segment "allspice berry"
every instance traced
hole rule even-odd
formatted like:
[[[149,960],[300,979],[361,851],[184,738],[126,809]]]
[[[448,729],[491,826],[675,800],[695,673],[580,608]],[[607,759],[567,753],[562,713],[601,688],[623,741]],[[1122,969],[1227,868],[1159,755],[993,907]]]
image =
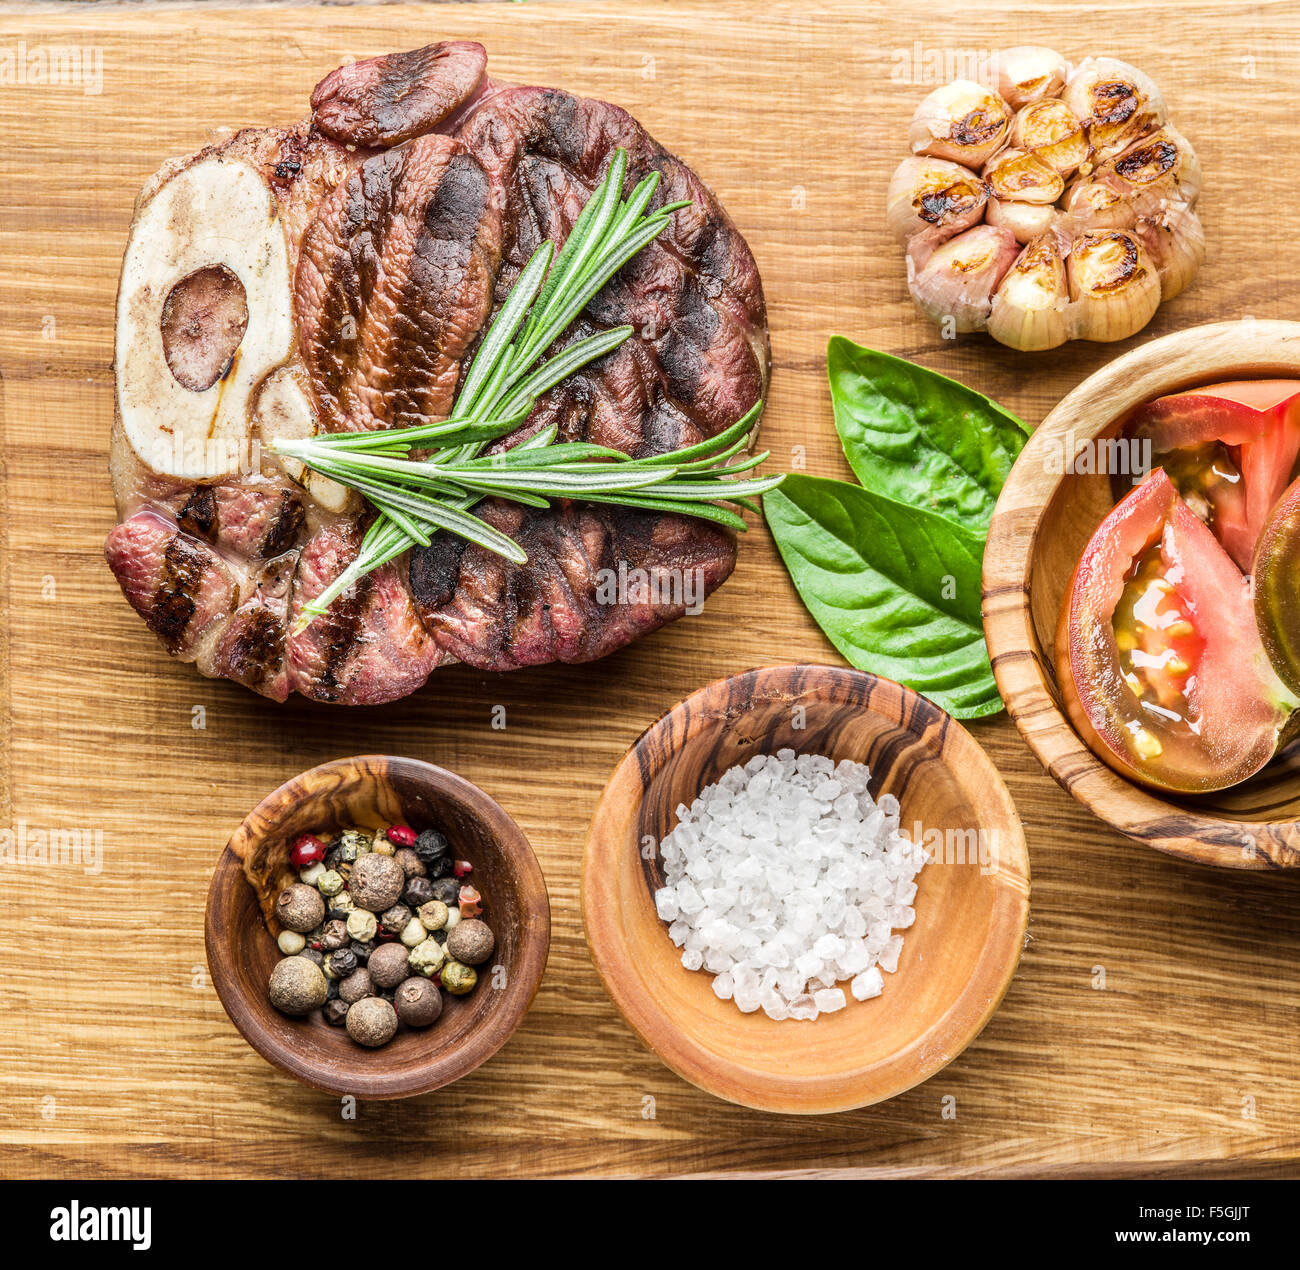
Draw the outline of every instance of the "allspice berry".
[[[394,1005],[398,1018],[411,1027],[426,1027],[436,1021],[442,1010],[441,994],[438,989],[428,978],[412,977],[402,982],[395,991]]]
[[[272,972],[268,987],[270,1001],[275,1008],[288,1015],[299,1016],[307,1014],[323,1005],[328,997],[329,986],[323,971],[312,961],[302,956],[290,956],[278,962]]]
[[[321,923],[325,915],[325,906],[323,898],[315,888],[301,883],[294,883],[284,889],[276,899],[275,916],[282,927],[300,933],[310,932]]]
[[[446,946],[449,953],[454,959],[467,965],[481,965],[490,958],[495,948],[495,937],[486,923],[477,919],[466,919],[455,925],[448,935]]]
[[[442,968],[440,977],[444,989],[453,995],[462,996],[473,990],[477,983],[477,972],[471,967],[454,960],[446,963]]]
[[[376,994],[367,967],[361,966],[339,983],[339,998],[349,1004]]]
[[[359,858],[354,866],[350,886],[350,892],[356,905],[373,913],[382,913],[397,901],[406,883],[406,876],[401,866],[393,857],[371,852]]]
[[[346,1028],[350,1037],[359,1044],[372,1048],[384,1045],[394,1036],[398,1022],[398,1017],[393,1005],[379,997],[367,997],[349,1006],[346,1018]]]
[[[409,976],[408,951],[403,944],[395,942],[377,947],[370,956],[367,966],[373,984],[379,988],[394,988]]]

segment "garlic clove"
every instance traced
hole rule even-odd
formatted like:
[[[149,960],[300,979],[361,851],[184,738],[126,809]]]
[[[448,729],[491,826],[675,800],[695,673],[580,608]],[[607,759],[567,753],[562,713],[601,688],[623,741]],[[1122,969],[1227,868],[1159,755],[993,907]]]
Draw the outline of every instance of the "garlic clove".
[[[1048,232],[1056,225],[1062,214],[1053,204],[1039,204],[992,198],[988,202],[986,217],[987,224],[1010,230],[1020,243],[1026,244]]]
[[[1193,209],[1187,205],[1171,204],[1137,219],[1133,231],[1146,250],[1159,276],[1162,302],[1172,299],[1188,286],[1199,269],[1205,254],[1205,235],[1201,221]]]
[[[1067,269],[1071,299],[1070,325],[1072,337],[1101,342],[1108,342],[1127,338],[1147,324],[1158,308],[1161,296],[1160,279],[1150,257],[1134,233],[1124,230],[1103,230],[1082,235],[1071,244]]]
[[[1088,159],[1090,146],[1081,123],[1064,102],[1050,98],[1026,105],[1016,115],[1011,128],[1010,141],[1012,146],[1032,153],[1063,177],[1068,177]]]
[[[915,301],[929,319],[952,333],[965,333],[985,329],[994,292],[1019,253],[1018,245],[1011,231],[987,225],[978,225],[939,246],[917,267],[909,250],[909,289]]]
[[[970,80],[957,80],[933,90],[917,107],[909,128],[909,144],[914,154],[953,161],[973,169],[981,166],[1005,141],[1010,127],[1011,110],[994,91]]]
[[[1098,169],[1097,177],[1115,184],[1126,196],[1138,198],[1144,206],[1175,197],[1189,205],[1194,204],[1199,196],[1202,177],[1199,160],[1187,139],[1173,127],[1167,124],[1138,141]]]
[[[993,157],[984,168],[983,176],[992,194],[999,199],[1049,205],[1055,203],[1064,191],[1064,182],[1060,174],[1033,153],[1009,147]]]
[[[1115,58],[1087,58],[1071,75],[1062,99],[1084,126],[1098,162],[1103,162],[1118,155],[1142,137],[1164,124],[1168,113],[1163,97],[1153,80],[1142,71]]]
[[[988,324],[988,333],[1001,343],[1023,351],[1038,351],[1058,347],[1070,337],[1067,310],[1070,298],[1065,265],[1053,236],[1046,234],[1025,247],[1006,274],[993,297]]]
[[[937,243],[969,228],[982,219],[988,199],[988,192],[983,180],[972,171],[954,162],[926,157],[909,157],[902,160],[890,181],[887,199],[887,215],[889,228],[900,241],[906,242],[918,234],[926,234]]]
[[[1018,46],[995,53],[990,67],[996,74],[999,95],[1013,108],[1017,110],[1031,103],[1059,96],[1066,84],[1069,69],[1066,59],[1054,50],[1041,46]]]
[[[1124,197],[1117,183],[1092,177],[1077,178],[1066,190],[1062,203],[1064,221],[1077,233],[1109,229],[1129,229],[1133,224],[1137,214],[1131,202]]]

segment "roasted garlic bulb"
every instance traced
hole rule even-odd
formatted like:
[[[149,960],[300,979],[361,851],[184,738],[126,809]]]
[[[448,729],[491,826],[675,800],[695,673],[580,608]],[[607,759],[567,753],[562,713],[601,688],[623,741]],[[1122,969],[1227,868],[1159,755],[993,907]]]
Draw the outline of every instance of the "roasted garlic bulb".
[[[898,165],[888,191],[888,225],[907,250],[909,290],[918,305],[948,335],[986,329],[999,342],[1024,351],[1054,348],[1071,339],[1109,341],[1127,338],[1148,323],[1162,300],[1172,299],[1191,282],[1205,254],[1205,233],[1195,210],[1203,179],[1195,150],[1168,119],[1167,106],[1157,85],[1143,71],[1110,57],[1089,57],[1073,67],[1055,50],[1027,45],[988,57],[976,80],[959,80],[936,89],[917,107],[908,132],[912,154]]]

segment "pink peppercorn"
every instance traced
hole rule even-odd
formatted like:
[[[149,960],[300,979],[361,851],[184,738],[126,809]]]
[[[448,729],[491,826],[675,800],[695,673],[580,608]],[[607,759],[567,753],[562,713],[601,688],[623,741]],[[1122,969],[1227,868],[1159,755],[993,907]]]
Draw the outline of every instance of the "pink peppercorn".
[[[458,879],[462,878],[472,873],[473,867],[470,862],[463,860],[456,860],[453,866],[454,875]]]
[[[320,838],[309,834],[305,834],[296,839],[291,849],[291,862],[294,868],[301,870],[324,860],[326,852],[325,845]]]
[[[462,918],[469,918],[481,914],[481,895],[473,886],[463,886],[459,892],[459,910]]]
[[[417,837],[415,832],[411,827],[404,825],[393,825],[387,829],[385,835],[389,841],[400,847],[414,847]]]

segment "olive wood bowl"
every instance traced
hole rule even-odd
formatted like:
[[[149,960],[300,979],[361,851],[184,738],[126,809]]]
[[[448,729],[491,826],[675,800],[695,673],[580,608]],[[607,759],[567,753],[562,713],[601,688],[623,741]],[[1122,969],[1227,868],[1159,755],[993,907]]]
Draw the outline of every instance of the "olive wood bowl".
[[[984,630],[996,680],[1009,712],[1031,749],[1056,781],[1101,820],[1135,840],[1175,856],[1213,866],[1249,869],[1289,868],[1300,865],[1300,758],[1294,746],[1246,783],[1216,793],[1190,796],[1165,795],[1127,780],[1095,757],[1074,729],[1064,709],[1054,667],[1055,628],[1064,593],[1082,550],[1115,501],[1107,474],[1064,473],[1062,455],[1080,444],[1116,437],[1122,416],[1144,401],[1192,387],[1239,378],[1300,377],[1300,323],[1249,319],[1200,326],[1150,341],[1114,361],[1085,380],[1053,409],[1024,447],[1008,477],[991,520],[983,572]]]
[[[539,865],[522,831],[496,802],[475,785],[439,767],[403,757],[366,756],[338,760],[308,770],[275,790],[244,819],[218,863],[209,888],[205,928],[208,961],[218,996],[236,1028],[259,1054],[283,1071],[318,1089],[365,1099],[394,1099],[425,1093],[461,1078],[495,1054],[521,1023],[541,981],[549,948],[550,918],[547,891]],[[484,897],[484,918],[496,934],[496,949],[475,990],[462,998],[443,993],[443,1013],[431,1027],[418,1030],[402,1027],[386,1046],[369,1050],[352,1041],[344,1028],[327,1025],[319,1011],[302,1019],[283,1015],[270,1004],[266,984],[280,955],[236,852],[272,837],[289,840],[303,833],[326,834],[351,825],[379,829],[395,822],[444,831],[455,855],[473,864],[472,882]]]
[[[626,754],[606,787],[590,827],[582,868],[582,907],[590,953],[611,997],[640,1039],[680,1076],[716,1096],[757,1109],[790,1113],[832,1113],[890,1099],[931,1076],[958,1055],[980,1032],[1002,999],[1021,955],[1029,908],[1029,867],[1022,828],[1004,782],[973,738],[943,710],[895,682],[845,668],[802,664],[758,669],[714,683],[688,697],[647,730]],[[899,798],[904,829],[985,830],[997,862],[982,870],[972,849],[967,863],[937,857],[919,874],[915,925],[906,931],[900,965],[879,997],[846,1008],[811,1021],[773,1021],[760,1011],[748,1015],[714,995],[710,973],[685,969],[652,900],[664,877],[654,846],[676,825],[676,810],[735,764],[784,748],[869,764],[873,798],[889,792]]]

